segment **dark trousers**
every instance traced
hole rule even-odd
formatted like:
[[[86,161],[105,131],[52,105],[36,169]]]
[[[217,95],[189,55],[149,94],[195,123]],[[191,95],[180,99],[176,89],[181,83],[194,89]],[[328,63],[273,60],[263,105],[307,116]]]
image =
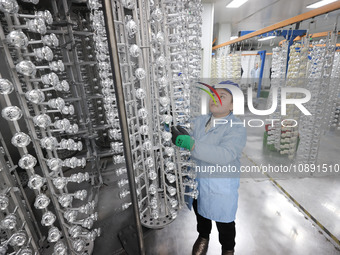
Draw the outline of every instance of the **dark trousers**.
[[[233,250],[235,246],[235,238],[236,234],[235,223],[234,221],[229,223],[217,222],[216,223],[219,234],[219,241],[222,246],[223,251],[224,250]],[[197,230],[199,234],[199,236],[205,238],[209,238],[210,232],[211,234],[212,225],[212,221],[198,214],[197,209],[197,201],[195,198],[193,202],[193,207],[196,215],[197,221]]]

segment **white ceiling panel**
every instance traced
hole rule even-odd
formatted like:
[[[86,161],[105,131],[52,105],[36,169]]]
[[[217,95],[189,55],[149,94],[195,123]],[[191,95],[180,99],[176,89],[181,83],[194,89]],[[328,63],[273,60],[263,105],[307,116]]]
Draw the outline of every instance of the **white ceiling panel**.
[[[308,5],[317,2],[317,0],[250,0],[240,7],[238,8],[226,8],[226,5],[232,1],[230,0],[203,0],[202,3],[214,3],[214,23],[232,23],[232,34],[236,35],[238,31],[245,30],[257,30],[270,25],[306,12],[312,10],[305,7]],[[325,15],[318,18],[315,24],[310,27],[316,29],[314,32],[324,31],[328,29],[332,29],[334,26],[336,18],[340,11],[329,14],[325,19]],[[303,29],[308,28],[309,21],[303,22]]]

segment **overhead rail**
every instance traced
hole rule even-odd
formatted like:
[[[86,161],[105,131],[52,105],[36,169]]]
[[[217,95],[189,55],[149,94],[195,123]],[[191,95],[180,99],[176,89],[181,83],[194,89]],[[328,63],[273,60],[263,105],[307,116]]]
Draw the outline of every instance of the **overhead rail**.
[[[340,9],[340,1],[337,1],[321,7],[296,16],[285,20],[264,28],[240,37],[218,45],[213,47],[212,50],[215,50],[222,47],[240,42],[250,38],[264,34],[274,30],[282,28],[308,19]]]
[[[316,38],[325,37],[330,33],[333,31],[324,31],[326,32],[322,32],[310,34],[309,35],[310,38]],[[305,37],[307,35],[302,35],[304,36],[297,36],[294,40],[294,41],[298,41]],[[286,41],[285,39],[281,41],[280,40],[279,45],[280,45],[285,41]],[[340,35],[340,32],[338,32],[338,35]]]

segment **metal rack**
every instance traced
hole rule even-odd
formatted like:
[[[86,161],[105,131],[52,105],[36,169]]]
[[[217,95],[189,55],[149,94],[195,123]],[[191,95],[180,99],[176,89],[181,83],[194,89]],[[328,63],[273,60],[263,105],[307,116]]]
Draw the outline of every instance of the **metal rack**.
[[[32,216],[37,217],[38,227],[26,232],[32,239],[32,252],[40,253],[44,242],[54,243],[54,254],[81,253],[91,253],[94,239],[100,235],[100,228],[89,231],[84,228],[91,229],[98,215],[94,211],[96,191],[101,182],[99,159],[96,154],[96,139],[98,127],[98,118],[91,118],[91,108],[85,105],[92,100],[92,92],[86,94],[86,87],[79,84],[84,84],[84,70],[94,66],[95,62],[87,63],[79,53],[84,46],[77,42],[90,33],[78,32],[73,29],[75,17],[70,17],[67,1],[60,2],[53,1],[49,10],[22,14],[16,10],[5,10],[5,14],[1,22],[0,32],[2,51],[5,57],[9,73],[1,81],[3,86],[13,87],[14,91],[1,91],[6,105],[2,110],[2,116],[10,122],[9,126],[13,136],[18,140],[11,143],[16,146],[21,156],[18,165],[27,172],[29,179],[28,186],[33,190],[35,198],[34,207],[42,212],[31,211]],[[93,188],[72,191],[68,189],[67,184],[73,182],[79,183],[90,181]],[[78,172],[70,175],[64,171],[66,167],[73,169],[77,168]],[[90,162],[87,173],[80,169],[86,167],[86,161]],[[38,230],[42,232],[36,237],[30,233]],[[34,151],[27,148],[31,141]],[[85,202],[80,204],[73,199],[78,199]],[[17,106],[13,106],[12,102],[18,102]],[[27,128],[28,133],[20,133]],[[25,122],[18,121],[21,117]],[[77,157],[73,157],[78,150]],[[94,87],[91,83],[87,85]],[[51,12],[55,14],[53,18]]]
[[[4,234],[9,237],[6,241],[1,243],[0,248],[1,255],[12,250],[18,252],[23,251],[26,249],[39,250],[39,240],[41,237],[41,233],[38,227],[27,198],[24,192],[18,175],[16,170],[17,166],[13,164],[13,162],[8,152],[8,149],[0,132],[0,140],[1,144],[0,151],[0,163],[1,167],[0,174],[1,178],[0,187],[1,191],[0,198],[0,221],[0,227],[3,232],[1,235],[1,240]]]
[[[188,127],[189,113],[190,80],[195,83],[200,72],[196,70],[200,60],[199,51],[192,48],[199,47],[199,32],[201,5],[193,6],[192,2],[162,1],[138,1],[134,2],[124,1],[108,1],[104,3],[106,11],[106,27],[115,26],[110,31],[115,31],[115,38],[111,39],[111,44],[116,47],[119,61],[121,84],[124,95],[127,123],[128,124],[134,174],[136,181],[140,218],[143,225],[152,228],[158,228],[168,224],[176,218],[177,212],[184,204],[184,195],[197,196],[196,185],[195,181],[184,178],[192,173],[182,172],[188,165],[187,159],[189,154],[185,151],[173,150],[171,143],[171,134],[168,129],[173,125],[181,124]],[[185,193],[185,186],[193,187],[193,191]],[[184,31],[189,28],[193,35]],[[194,54],[190,57],[194,60],[189,60],[189,54]],[[189,15],[189,4],[192,13]],[[116,50],[112,48],[113,55]],[[123,194],[127,192],[123,190]]]
[[[189,158],[191,153],[172,146],[170,129],[174,125],[180,125],[190,129],[190,102],[191,90],[200,73],[200,32],[202,6],[199,1],[128,1],[102,1],[92,0],[76,3],[66,0],[44,3],[34,0],[20,1],[8,0],[12,5],[1,5],[0,45],[5,67],[0,82],[0,102],[2,106],[2,115],[11,133],[11,139],[1,140],[4,151],[0,157],[6,182],[0,185],[2,193],[10,194],[10,203],[1,220],[16,209],[15,213],[20,219],[13,230],[24,231],[27,238],[19,245],[11,243],[11,233],[7,232],[8,242],[2,239],[0,248],[7,247],[17,254],[92,254],[95,240],[101,233],[100,228],[92,229],[98,215],[95,208],[106,177],[115,174],[114,183],[119,191],[120,205],[113,213],[133,210],[140,254],[144,254],[142,226],[149,228],[161,228],[175,220],[178,212],[185,204],[185,196],[197,197],[195,175]],[[15,165],[10,157],[14,150],[19,159],[18,164],[20,171],[24,170],[28,177],[28,188],[20,182]],[[47,251],[46,244],[52,244],[51,251]]]

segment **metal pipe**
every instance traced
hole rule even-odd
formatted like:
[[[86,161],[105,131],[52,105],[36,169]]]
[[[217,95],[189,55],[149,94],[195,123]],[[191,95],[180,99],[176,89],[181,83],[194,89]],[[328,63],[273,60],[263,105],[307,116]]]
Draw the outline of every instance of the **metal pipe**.
[[[147,177],[146,164],[146,158],[148,157],[148,153],[154,160],[154,155],[153,150],[148,152],[141,150],[140,152],[141,160],[135,162],[135,166],[142,165],[142,170],[138,167],[135,171],[135,175],[139,176],[142,172],[145,176],[145,183],[148,184],[146,193],[148,194],[148,188],[150,184],[149,178]],[[136,102],[136,97],[135,93],[131,93],[131,95],[127,98],[125,98],[125,104],[131,111],[138,112],[137,104],[131,104],[130,105],[131,101]],[[129,83],[129,77],[125,76],[122,81],[124,90],[135,90],[135,81]],[[120,37],[120,41],[116,41],[117,45],[121,46],[122,43],[127,50],[128,46],[128,37],[126,33],[122,33],[124,34]],[[133,75],[133,64],[126,53],[126,58],[128,70],[128,75]],[[122,6],[120,7],[115,17],[117,19],[123,20],[125,16],[124,11]],[[143,41],[141,40],[142,32],[137,32],[135,35],[137,45],[144,45]],[[136,123],[139,129],[141,125],[150,125],[150,118],[142,120],[140,123],[136,118]],[[136,23],[139,23],[136,5],[132,13]],[[130,130],[130,137],[137,136],[140,141],[142,140],[141,134],[132,134],[133,131]],[[145,66],[143,63],[143,58],[140,56],[138,59],[138,65]],[[147,103],[145,100],[141,100],[141,107],[143,108],[147,107]],[[133,151],[133,156],[136,160],[138,157],[138,149]],[[144,214],[142,211],[140,199],[138,205],[139,205],[140,215]],[[145,81],[139,84],[141,88],[145,89]],[[125,24],[121,22],[121,28],[126,29]],[[137,182],[136,189],[141,185]],[[140,46],[141,50],[145,48],[144,46]],[[130,117],[130,121],[134,119],[134,117]],[[150,47],[148,42],[146,47]],[[133,143],[131,147],[136,147]],[[147,205],[150,201],[148,198]],[[149,107],[147,110],[151,112]],[[148,54],[147,50],[145,54]]]
[[[139,250],[140,255],[145,255],[145,249],[143,239],[143,235],[142,226],[140,220],[137,195],[135,181],[133,164],[128,128],[123,89],[122,82],[119,65],[118,49],[117,49],[115,32],[113,15],[112,12],[113,8],[111,0],[104,0],[103,3],[104,16],[110,55],[111,65],[113,73],[114,83],[116,95],[118,112],[119,114],[119,120],[121,128],[122,139],[124,144],[124,154],[126,163],[127,173],[128,178],[132,205],[136,226]]]

